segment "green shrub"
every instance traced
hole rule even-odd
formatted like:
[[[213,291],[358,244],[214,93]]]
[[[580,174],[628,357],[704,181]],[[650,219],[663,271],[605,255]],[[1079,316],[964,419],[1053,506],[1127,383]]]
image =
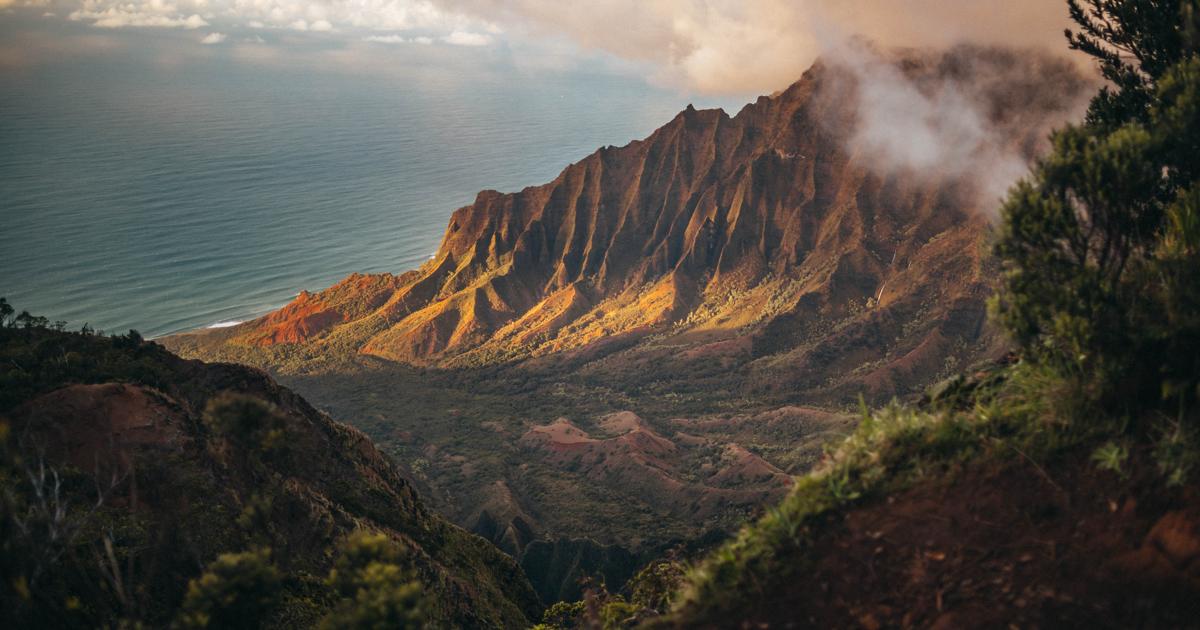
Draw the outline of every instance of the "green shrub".
[[[227,392],[212,398],[208,403],[203,414],[203,422],[215,435],[227,439],[241,448],[256,453],[269,453],[282,446],[285,433],[286,421],[274,406],[267,402],[252,396]]]
[[[569,602],[559,601],[547,608],[543,613],[542,624],[549,628],[572,628],[578,626],[586,613],[586,603],[582,601]]]
[[[1124,465],[1129,456],[1129,452],[1127,447],[1111,440],[1098,447],[1093,453],[1091,459],[1100,469],[1114,472],[1123,477],[1126,473],[1124,469]]]
[[[343,599],[321,623],[322,628],[366,628],[379,629],[423,627],[426,619],[426,605],[423,586],[411,570],[403,567],[403,556],[398,545],[384,534],[359,531],[353,534],[342,544],[340,555],[329,575],[327,582]]]
[[[270,551],[264,549],[232,554],[221,554],[206,570],[202,576],[190,581],[177,623],[182,628],[258,628],[269,617],[280,594],[280,574],[270,561]]]
[[[638,607],[662,612],[669,609],[686,572],[685,568],[681,563],[671,560],[663,560],[650,563],[631,578],[627,585],[630,595],[630,601]]]
[[[1200,439],[1195,428],[1175,422],[1160,427],[1160,435],[1155,445],[1154,456],[1160,471],[1170,486],[1181,486],[1189,482],[1200,465]]]
[[[603,604],[600,609],[599,619],[601,627],[606,630],[634,627],[639,619],[639,614],[642,609],[636,605],[626,601],[619,596],[611,599]]]

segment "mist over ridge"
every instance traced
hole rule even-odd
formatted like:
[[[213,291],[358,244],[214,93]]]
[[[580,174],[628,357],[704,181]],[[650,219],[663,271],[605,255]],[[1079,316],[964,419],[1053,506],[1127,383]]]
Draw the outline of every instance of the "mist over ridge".
[[[927,182],[939,181],[960,182],[972,189],[975,207],[992,216],[1009,187],[1028,172],[1034,158],[1048,149],[1050,132],[1066,123],[1080,121],[1089,101],[1101,84],[1067,60],[1038,48],[960,44],[946,49],[882,47],[861,39],[848,39],[829,47],[817,62],[836,69],[836,82],[822,97],[852,104],[855,112],[846,148],[881,175],[897,174]]]

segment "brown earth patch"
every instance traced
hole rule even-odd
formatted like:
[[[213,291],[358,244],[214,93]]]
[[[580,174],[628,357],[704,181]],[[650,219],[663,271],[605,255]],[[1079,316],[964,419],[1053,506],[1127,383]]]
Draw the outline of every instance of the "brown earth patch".
[[[1096,469],[1082,452],[1055,466],[1041,467],[1017,456],[1007,462],[974,467],[947,481],[922,484],[908,491],[828,517],[795,559],[796,578],[764,595],[764,599],[705,621],[704,627],[922,627],[947,628],[1064,627],[1196,627],[1200,612],[1200,498],[1195,485],[1180,492],[1167,491],[1161,478],[1148,469],[1128,482]]]
[[[669,514],[705,519],[725,509],[751,509],[780,499],[791,485],[792,478],[740,446],[727,445],[713,465],[694,467],[707,473],[702,481],[689,474],[710,443],[706,440],[685,440],[677,443],[657,433],[632,412],[621,412],[601,418],[600,428],[616,437],[600,438],[593,437],[564,418],[529,430],[521,439],[521,445],[551,465],[580,474],[590,482],[605,484],[650,501]]]
[[[177,402],[166,395],[151,389],[125,384],[110,383],[94,385],[72,385],[47,393],[18,408],[13,415],[18,425],[35,434],[39,445],[53,451],[46,454],[68,462],[77,469],[91,472],[103,462],[110,462],[121,468],[118,475],[129,471],[131,449],[140,448],[176,449],[191,441],[183,424],[189,421]]]

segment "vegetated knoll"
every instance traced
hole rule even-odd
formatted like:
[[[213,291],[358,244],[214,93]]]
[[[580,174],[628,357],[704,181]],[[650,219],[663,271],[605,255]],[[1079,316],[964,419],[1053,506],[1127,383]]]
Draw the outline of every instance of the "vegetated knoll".
[[[414,273],[355,278],[318,294],[304,295],[285,309],[231,329],[174,339],[174,347],[195,354],[222,354],[221,346],[296,345],[275,355],[293,361],[350,351],[420,366],[464,367],[522,362],[523,370],[579,374],[612,382],[653,375],[685,387],[774,393],[791,399],[853,400],[862,390],[874,401],[907,391],[987,352],[993,346],[984,328],[984,301],[990,282],[981,242],[992,200],[983,198],[973,177],[883,165],[854,142],[859,129],[859,74],[841,62],[821,62],[786,90],[748,105],[732,119],[722,111],[687,109],[644,140],[602,149],[565,169],[553,182],[509,194],[484,190],[473,204],[455,211],[435,257]],[[943,53],[898,53],[891,61],[919,90],[958,90],[979,106],[1007,150],[1030,157],[1049,128],[1075,110],[1090,86],[1066,64],[1028,52],[961,48]],[[362,298],[347,287],[369,286]]]
[[[676,442],[659,435],[630,412],[622,414],[637,424],[611,437],[594,438],[562,418],[548,425],[531,428],[520,440],[520,444],[552,464],[580,472],[590,480],[624,488],[657,504],[666,512],[701,522],[730,507],[750,508],[781,498],[791,486],[792,477],[737,444],[716,445],[697,437],[698,443]]]
[[[1140,420],[1144,427],[1162,422],[1162,427],[1134,436],[1096,410],[1071,418],[1078,393],[1047,380],[1035,367],[1020,365],[998,373],[963,405],[935,401],[928,411],[891,407],[872,413],[817,472],[800,480],[790,496],[711,555],[682,580],[675,611],[650,623],[654,627],[1009,627],[1193,627],[1200,611],[1200,489],[1195,480],[1200,443],[1186,424],[1196,421],[1194,408],[1173,424],[1151,414]]]
[[[5,614],[35,625],[76,626],[116,625],[117,619],[164,626],[176,615],[191,580],[220,555],[266,548],[282,577],[275,604],[266,614],[270,626],[309,626],[345,602],[325,577],[349,533],[365,530],[382,534],[397,551],[399,566],[422,584],[421,612],[433,622],[458,626],[519,626],[538,613],[538,599],[518,566],[498,549],[428,510],[395,465],[359,431],[334,421],[257,369],[184,360],[136,336],[107,338],[34,328],[21,330],[0,326],[0,364],[8,366],[0,377],[3,449],[3,565]],[[386,593],[380,591],[376,613],[387,612]],[[229,586],[231,602],[250,586]]]

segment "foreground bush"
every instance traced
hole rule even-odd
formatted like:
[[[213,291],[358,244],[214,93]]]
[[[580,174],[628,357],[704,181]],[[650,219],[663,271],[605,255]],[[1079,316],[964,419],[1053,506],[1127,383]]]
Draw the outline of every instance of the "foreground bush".
[[[1200,64],[1194,50],[1200,12],[1196,0],[1149,2],[1089,1],[1088,12],[1074,0],[1069,3],[1081,31],[1071,36],[1071,45],[1098,59],[1103,74],[1117,89],[1106,88],[1092,103],[1086,123],[1064,127],[1053,139],[1053,150],[1014,191],[1002,209],[1003,220],[995,250],[1006,271],[993,305],[996,320],[1012,335],[1026,359],[1050,365],[1064,375],[1094,379],[1104,400],[1132,411],[1167,400],[1181,406],[1195,403],[1200,383],[1200,187],[1195,183],[1200,164]]]

